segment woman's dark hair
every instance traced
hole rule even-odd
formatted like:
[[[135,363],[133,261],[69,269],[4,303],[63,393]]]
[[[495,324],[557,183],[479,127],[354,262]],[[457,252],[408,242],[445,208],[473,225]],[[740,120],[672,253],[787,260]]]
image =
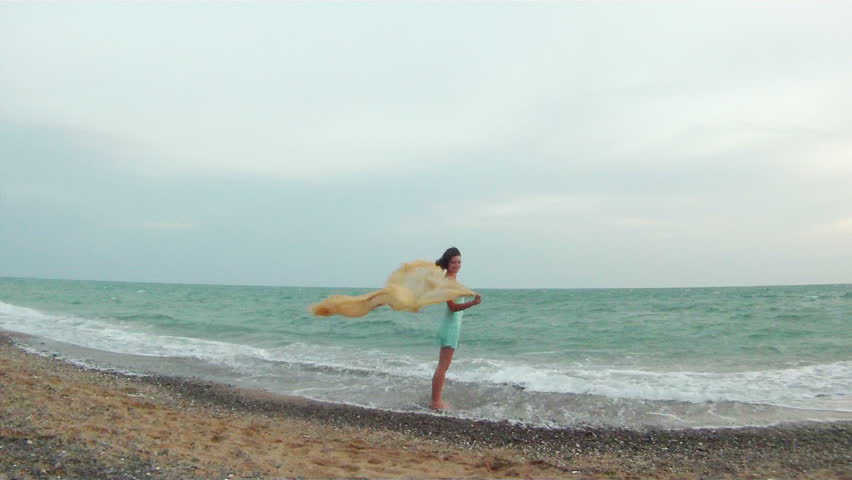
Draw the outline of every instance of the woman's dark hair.
[[[455,256],[461,256],[460,251],[455,247],[449,247],[443,254],[435,263],[436,265],[441,267],[443,270],[447,270],[451,259]]]

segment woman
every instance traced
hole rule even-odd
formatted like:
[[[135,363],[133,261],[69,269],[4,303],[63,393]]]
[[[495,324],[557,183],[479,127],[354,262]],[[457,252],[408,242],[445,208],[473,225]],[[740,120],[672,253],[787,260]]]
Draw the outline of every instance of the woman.
[[[433,376],[432,383],[431,408],[438,410],[450,409],[450,404],[443,402],[442,395],[446,372],[452,360],[455,349],[457,348],[463,311],[481,303],[481,297],[477,294],[474,299],[468,302],[458,303],[451,300],[446,302],[448,307],[440,325],[438,335],[440,346],[439,362]],[[461,254],[457,248],[451,247],[445,251],[441,258],[434,262],[446,272],[445,277],[455,279],[461,267]]]

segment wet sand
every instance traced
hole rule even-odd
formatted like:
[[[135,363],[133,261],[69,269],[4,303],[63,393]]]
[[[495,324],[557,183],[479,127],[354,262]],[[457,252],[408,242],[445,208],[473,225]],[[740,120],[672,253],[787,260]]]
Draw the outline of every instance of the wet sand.
[[[499,422],[471,421],[440,415],[388,412],[282,396],[186,378],[132,376],[82,368],[54,358],[27,353],[16,346],[13,337],[0,335],[0,480],[18,478],[144,479],[225,478],[656,478],[800,478],[852,480],[852,423],[801,423],[759,428],[670,430],[638,430],[595,428],[550,429]]]

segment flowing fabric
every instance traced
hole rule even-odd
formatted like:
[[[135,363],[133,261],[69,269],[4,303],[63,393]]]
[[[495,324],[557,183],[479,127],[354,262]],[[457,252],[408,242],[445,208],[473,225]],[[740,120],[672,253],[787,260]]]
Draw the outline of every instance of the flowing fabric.
[[[380,306],[389,305],[393,310],[415,312],[426,306],[456,299],[463,296],[475,296],[475,293],[453,279],[445,277],[444,271],[432,262],[419,260],[404,264],[390,275],[383,289],[358,296],[336,295],[331,296],[319,303],[311,306],[309,310],[315,315],[320,316],[342,315],[348,317],[361,317]]]

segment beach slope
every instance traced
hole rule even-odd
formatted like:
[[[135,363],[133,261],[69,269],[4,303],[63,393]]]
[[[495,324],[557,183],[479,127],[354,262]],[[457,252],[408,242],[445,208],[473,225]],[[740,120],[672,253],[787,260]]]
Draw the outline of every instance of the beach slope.
[[[0,478],[143,478],[147,479],[218,478],[781,478],[852,479],[852,427],[849,423],[784,425],[766,428],[631,431],[620,429],[542,429],[500,422],[469,421],[438,415],[386,412],[250,391],[192,379],[131,376],[79,367],[48,356],[28,353],[17,346],[13,335],[0,336]]]

